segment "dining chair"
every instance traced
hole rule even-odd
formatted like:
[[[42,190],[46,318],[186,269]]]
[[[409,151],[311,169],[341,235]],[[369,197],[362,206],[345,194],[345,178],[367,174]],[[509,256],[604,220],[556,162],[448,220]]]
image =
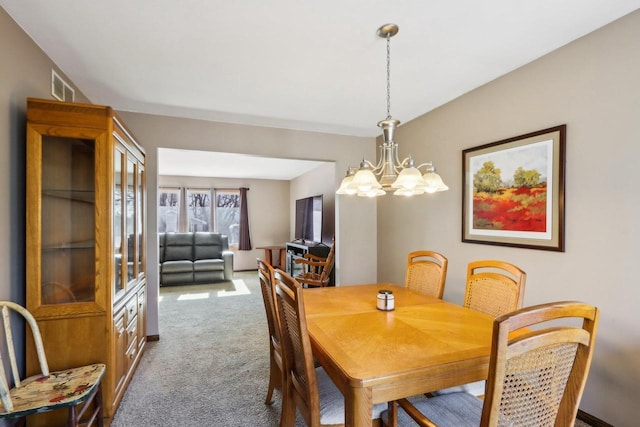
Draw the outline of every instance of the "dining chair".
[[[415,251],[408,254],[407,266],[405,278],[405,287],[437,298],[442,299],[445,285],[448,262],[447,258],[437,252],[425,250],[421,251]]]
[[[463,306],[495,317],[522,308],[523,304],[526,273],[515,265],[500,260],[479,260],[468,264],[467,272],[466,287]],[[427,395],[434,395],[458,392],[463,391],[478,396],[483,395],[486,381],[482,380],[454,387],[438,390]]]
[[[295,263],[302,264],[303,272],[295,277],[295,278],[299,283],[308,287],[324,287],[329,284],[335,260],[335,239],[326,258],[321,257],[308,253],[302,258],[295,259]]]
[[[583,303],[567,301],[543,304],[525,308],[498,317],[494,319],[488,377],[484,399],[462,392],[412,400],[403,399],[389,404],[389,410],[382,414],[383,423],[388,426],[406,426],[411,425],[451,427],[508,425],[537,427],[548,426],[573,426],[590,367],[599,318],[599,309]]]
[[[257,260],[258,270],[257,270],[265,308],[269,335],[269,347],[270,369],[268,389],[265,403],[270,405],[273,401],[272,398],[274,389],[278,389],[282,390],[283,364],[279,330],[276,324],[277,320],[276,316],[275,295],[275,285],[274,268],[267,262],[260,259]]]
[[[526,273],[518,267],[507,262],[495,260],[480,260],[469,263],[467,270],[466,287],[463,306],[495,317],[521,308],[523,304]]]
[[[300,283],[283,271],[276,269],[275,273],[276,283],[277,316],[280,329],[285,370],[285,381],[283,389],[283,405],[280,426],[295,426],[296,407],[308,427],[329,426],[342,426],[345,422],[344,397],[322,367],[315,367],[310,340],[307,328],[303,295],[303,289]],[[386,404],[374,405],[372,419],[379,419],[380,413],[386,409]]]
[[[27,310],[20,305],[9,301],[0,301],[5,342],[0,358],[0,419],[20,419],[32,414],[50,411],[62,408],[68,408],[68,426],[80,426],[103,425],[103,415],[101,381],[106,368],[105,364],[94,364],[57,371],[50,371],[48,365],[40,332],[35,319]],[[12,319],[22,319],[15,314],[20,316],[30,328],[40,366],[40,373],[26,378],[20,378],[17,364],[16,347],[13,336]],[[12,380],[14,384],[12,389],[9,384]],[[11,372],[5,372],[8,367]]]

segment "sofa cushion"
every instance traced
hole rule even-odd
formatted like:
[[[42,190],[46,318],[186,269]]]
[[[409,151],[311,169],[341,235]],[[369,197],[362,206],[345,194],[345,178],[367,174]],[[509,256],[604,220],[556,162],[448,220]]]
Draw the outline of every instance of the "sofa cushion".
[[[165,261],[193,260],[193,239],[194,233],[167,233],[165,239]]]
[[[159,233],[159,263],[162,264],[165,260],[165,253],[166,237],[166,233]]]
[[[225,246],[226,237],[216,233],[196,232],[194,238],[194,260],[213,259],[222,259],[222,252],[227,249]]]
[[[190,284],[194,282],[194,272],[184,272],[180,273],[165,274],[165,273],[161,274],[162,280],[162,285],[181,285]]]
[[[174,273],[193,272],[193,268],[194,264],[192,261],[186,260],[180,261],[165,261],[162,265],[161,271],[163,274],[170,273]]]
[[[195,272],[206,271],[220,271],[224,270],[224,261],[221,259],[208,259],[204,260],[196,260],[193,264],[193,269]]]

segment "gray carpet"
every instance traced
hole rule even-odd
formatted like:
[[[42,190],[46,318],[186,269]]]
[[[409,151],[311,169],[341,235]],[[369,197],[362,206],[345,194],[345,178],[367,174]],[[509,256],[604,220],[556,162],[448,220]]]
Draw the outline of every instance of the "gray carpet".
[[[223,426],[227,427],[274,426],[278,424],[280,408],[280,393],[274,392],[274,405],[264,405],[267,387],[269,367],[267,324],[256,272],[236,272],[234,281],[208,285],[160,287],[159,319],[160,341],[148,343],[145,353],[114,418],[112,426]]]

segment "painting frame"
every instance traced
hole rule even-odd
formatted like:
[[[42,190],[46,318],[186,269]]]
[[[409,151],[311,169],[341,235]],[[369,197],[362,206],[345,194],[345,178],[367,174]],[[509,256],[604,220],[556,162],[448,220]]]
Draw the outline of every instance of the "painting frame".
[[[462,150],[462,242],[564,252],[565,248],[565,176],[566,124],[553,127]],[[508,175],[502,176],[503,171]]]

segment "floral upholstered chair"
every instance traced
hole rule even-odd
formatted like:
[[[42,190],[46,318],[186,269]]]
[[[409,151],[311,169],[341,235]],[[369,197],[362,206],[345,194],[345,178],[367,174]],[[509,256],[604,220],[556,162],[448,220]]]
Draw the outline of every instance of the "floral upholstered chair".
[[[0,355],[0,365],[9,365],[11,370],[9,378],[4,369],[0,369],[0,419],[21,418],[31,414],[49,411],[65,407],[69,408],[68,426],[88,425],[103,426],[101,386],[101,380],[107,367],[100,363],[53,372],[49,370],[39,329],[34,317],[23,307],[15,303],[7,301],[0,301],[6,344],[3,348],[5,352]],[[25,379],[20,378],[18,370],[11,324],[12,312],[21,315],[31,330],[40,365],[40,373]],[[13,388],[8,388],[11,380],[15,384]]]

